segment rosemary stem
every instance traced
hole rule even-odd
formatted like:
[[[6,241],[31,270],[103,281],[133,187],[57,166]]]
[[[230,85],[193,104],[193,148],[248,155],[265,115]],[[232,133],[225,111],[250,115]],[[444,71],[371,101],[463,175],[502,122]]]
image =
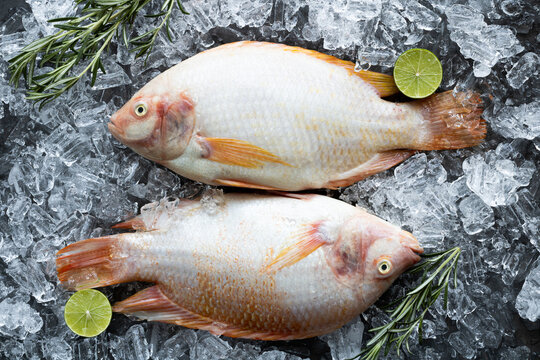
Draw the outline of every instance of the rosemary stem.
[[[137,51],[136,56],[149,55],[152,50],[160,30],[164,27],[170,40],[169,23],[175,3],[182,13],[186,13],[179,0],[162,0],[161,13],[146,16],[161,18],[156,27],[133,39],[128,39],[127,31],[142,8],[149,4],[152,0],[74,0],[76,4],[81,6],[80,15],[76,16],[49,20],[57,29],[56,33],[37,40],[27,45],[15,56],[9,60],[9,67],[11,74],[10,83],[18,86],[21,76],[25,78],[27,87],[27,98],[40,102],[40,108],[46,103],[56,98],[69,89],[88,72],[92,72],[91,83],[93,85],[99,70],[105,71],[102,61],[102,57],[115,35],[123,38],[123,42],[127,47],[134,46],[130,51]],[[53,69],[35,76],[34,69],[53,65]],[[74,69],[76,65],[90,58],[89,63],[80,72]]]
[[[365,360],[376,360],[384,347],[386,354],[394,347],[398,354],[404,343],[406,349],[410,352],[408,340],[415,328],[418,328],[419,341],[422,337],[422,328],[423,320],[429,309],[433,305],[444,290],[444,305],[446,309],[447,293],[451,274],[454,273],[454,286],[456,285],[457,267],[461,249],[457,247],[443,252],[423,255],[423,262],[409,270],[411,274],[423,269],[422,282],[403,297],[389,305],[397,305],[391,310],[387,310],[391,319],[387,324],[368,330],[376,333],[367,343],[364,349],[354,359],[361,357]]]

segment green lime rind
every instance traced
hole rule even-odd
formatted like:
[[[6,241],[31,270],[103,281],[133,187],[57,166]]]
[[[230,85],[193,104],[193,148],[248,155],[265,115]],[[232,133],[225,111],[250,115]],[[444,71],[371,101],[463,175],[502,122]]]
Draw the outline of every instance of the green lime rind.
[[[399,90],[405,95],[409,97],[418,99],[427,97],[435,92],[439,86],[442,80],[442,66],[439,60],[430,50],[415,48],[406,51],[397,58],[394,68],[394,80]]]
[[[111,320],[112,314],[111,306],[106,296],[99,291],[92,289],[88,289],[79,291],[72,295],[68,300],[65,307],[64,316],[67,325],[73,332],[81,336],[88,337],[96,336],[103,332],[108,326]]]

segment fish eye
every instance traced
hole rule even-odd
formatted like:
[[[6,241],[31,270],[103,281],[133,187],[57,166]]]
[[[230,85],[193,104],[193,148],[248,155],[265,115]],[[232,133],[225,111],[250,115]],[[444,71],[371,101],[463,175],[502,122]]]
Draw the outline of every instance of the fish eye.
[[[392,266],[390,261],[386,259],[384,259],[378,262],[380,263],[377,264],[377,268],[379,272],[381,275],[385,275],[389,273],[391,269]]]
[[[144,116],[147,112],[147,105],[144,103],[140,102],[135,105],[135,114],[138,116]]]

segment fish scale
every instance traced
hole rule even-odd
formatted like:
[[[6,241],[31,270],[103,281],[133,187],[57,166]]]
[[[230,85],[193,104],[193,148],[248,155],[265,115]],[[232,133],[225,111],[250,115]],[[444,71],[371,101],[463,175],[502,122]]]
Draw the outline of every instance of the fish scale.
[[[328,71],[332,65],[318,61],[294,61],[299,57],[306,57],[301,54],[290,54],[271,47],[264,49],[241,47],[215,51],[214,56],[220,57],[220,66],[213,66],[205,71],[207,78],[212,79],[212,85],[196,76],[191,80],[191,74],[200,73],[205,64],[189,59],[181,67],[173,68],[168,75],[182,80],[182,88],[189,89],[189,94],[198,99],[197,106],[200,110],[201,127],[208,136],[238,138],[257,144],[307,172],[307,176],[328,178],[328,174],[350,168],[369,159],[376,151],[378,143],[368,137],[363,147],[358,146],[361,138],[357,129],[365,129],[363,134],[369,134],[370,122],[363,119],[367,117],[382,118],[386,112],[392,112],[393,104],[383,102],[369,86],[360,79],[353,80],[340,68]],[[215,112],[210,102],[220,102],[220,97],[213,98],[206,95],[227,92],[227,87],[242,68],[243,75],[242,83],[257,84],[256,92],[247,87],[230,99],[243,99],[241,103],[229,100],[222,113]],[[328,168],[321,166],[294,148],[288,151],[295,139],[304,139],[299,145],[299,149],[311,145],[324,156],[321,164],[327,164]],[[268,128],[269,123],[278,122],[282,130],[276,131],[281,136],[256,136],[256,132]],[[337,152],[343,147],[354,149],[351,157],[343,158]],[[318,119],[319,132],[308,132],[304,129],[313,125],[313,119]],[[305,75],[313,73],[328,74],[320,76],[315,84]],[[365,98],[378,103],[378,107],[366,106]],[[244,116],[258,110],[261,115],[253,118]],[[221,114],[233,114],[234,122],[228,121],[229,117]],[[266,70],[261,74],[255,70],[259,67]],[[297,118],[297,114],[304,114],[303,121]],[[303,90],[314,86],[312,93]],[[268,173],[275,171],[272,166],[268,166]],[[286,104],[284,110],[275,104]],[[207,62],[212,61],[210,56]]]

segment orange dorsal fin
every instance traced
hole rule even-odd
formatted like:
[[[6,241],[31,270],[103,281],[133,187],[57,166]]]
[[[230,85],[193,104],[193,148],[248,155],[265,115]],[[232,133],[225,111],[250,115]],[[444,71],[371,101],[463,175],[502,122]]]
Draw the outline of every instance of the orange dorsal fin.
[[[157,285],[143,290],[124,300],[115,304],[112,308],[114,312],[122,313],[151,321],[157,321],[179,325],[190,328],[206,330],[217,336],[222,335],[230,337],[237,337],[260,340],[286,340],[295,338],[293,334],[275,332],[249,328],[225,323],[193,312],[172,301],[164,294],[159,285]]]
[[[200,142],[202,142],[204,147],[207,152],[204,157],[209,160],[228,165],[234,165],[249,168],[257,168],[262,166],[265,162],[276,163],[288,166],[292,166],[283,161],[277,156],[262,148],[245,141],[241,140],[226,138],[219,138],[208,137],[204,138],[200,138]]]
[[[232,43],[225,44],[207,51],[213,51],[228,50],[245,47],[266,47],[279,49],[283,51],[287,51],[304,54],[343,68],[348,71],[350,75],[357,76],[374,87],[377,93],[380,97],[384,97],[396,94],[399,92],[392,75],[383,74],[365,70],[355,71],[355,64],[352,62],[344,60],[313,50],[306,49],[299,47],[267,42],[247,41],[241,41]]]
[[[123,222],[118,223],[112,226],[111,228],[116,229],[121,229],[140,230],[144,231],[148,230],[143,220],[138,216],[137,216]]]
[[[321,223],[316,223],[308,225],[308,226],[295,236],[298,240],[296,243],[285,248],[264,268],[266,272],[278,271],[286,267],[293,265],[306,257],[326,243],[319,232],[319,227]]]
[[[393,76],[384,74],[365,70],[355,71],[355,75],[360,77],[374,87],[380,97],[385,97],[393,95],[398,93],[399,91],[395,84]]]
[[[302,53],[329,63],[343,68],[348,71],[352,75],[357,76],[374,87],[380,97],[384,97],[396,94],[399,92],[392,75],[384,74],[365,70],[355,71],[355,64],[349,61],[342,60],[333,56],[321,53],[314,50],[310,50],[298,47],[288,46],[284,45],[284,50],[293,52]]]

